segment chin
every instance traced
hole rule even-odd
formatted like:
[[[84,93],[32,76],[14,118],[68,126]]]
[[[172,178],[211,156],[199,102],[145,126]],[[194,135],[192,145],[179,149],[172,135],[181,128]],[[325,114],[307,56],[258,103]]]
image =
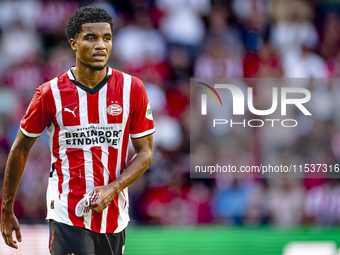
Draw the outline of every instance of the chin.
[[[101,65],[93,65],[85,63],[81,61],[82,64],[90,69],[90,70],[95,71],[99,71],[103,70],[106,66],[106,62]]]
[[[105,64],[102,66],[96,66],[88,65],[89,68],[93,71],[99,71],[103,70],[106,66]]]

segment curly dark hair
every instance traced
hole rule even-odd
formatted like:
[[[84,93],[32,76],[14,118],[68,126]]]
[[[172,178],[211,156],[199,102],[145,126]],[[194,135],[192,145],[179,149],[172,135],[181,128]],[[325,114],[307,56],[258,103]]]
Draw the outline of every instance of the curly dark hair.
[[[113,31],[113,25],[112,16],[105,10],[104,9],[93,6],[89,7],[88,5],[87,7],[83,7],[75,11],[70,17],[66,26],[66,31],[67,39],[70,40],[71,38],[75,38],[82,30],[82,25],[86,23],[93,23],[102,22],[109,23],[111,27],[112,33]]]

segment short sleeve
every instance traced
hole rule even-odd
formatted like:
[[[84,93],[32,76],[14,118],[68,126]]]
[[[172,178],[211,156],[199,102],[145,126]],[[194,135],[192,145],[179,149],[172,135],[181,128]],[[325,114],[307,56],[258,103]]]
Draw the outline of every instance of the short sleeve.
[[[132,81],[131,96],[130,95],[131,103],[131,111],[132,109],[131,118],[130,137],[134,139],[144,137],[154,133],[155,132],[155,128],[152,113],[147,95],[145,88],[143,84],[140,80],[135,77],[132,77]]]
[[[22,119],[20,123],[20,129],[23,133],[25,135],[32,138],[39,137],[47,126],[49,121],[49,117],[48,108],[46,104],[44,104],[43,96],[41,92],[41,88],[39,87],[38,87],[35,94],[32,99],[24,117]]]

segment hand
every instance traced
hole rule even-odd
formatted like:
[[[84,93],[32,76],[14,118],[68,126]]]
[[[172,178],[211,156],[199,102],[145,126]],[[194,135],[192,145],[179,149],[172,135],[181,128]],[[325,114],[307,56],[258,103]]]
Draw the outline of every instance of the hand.
[[[17,249],[18,249],[17,241],[13,240],[12,233],[14,231],[15,231],[17,240],[20,242],[22,241],[20,227],[18,221],[13,212],[8,213],[2,212],[1,219],[1,229],[2,235],[6,244],[11,247]]]
[[[104,210],[111,202],[115,196],[119,194],[119,192],[114,190],[117,190],[112,187],[113,182],[111,184],[103,186],[98,186],[93,189],[95,191],[98,193],[98,197],[96,201],[90,203],[90,210],[91,208],[94,212],[98,213]]]

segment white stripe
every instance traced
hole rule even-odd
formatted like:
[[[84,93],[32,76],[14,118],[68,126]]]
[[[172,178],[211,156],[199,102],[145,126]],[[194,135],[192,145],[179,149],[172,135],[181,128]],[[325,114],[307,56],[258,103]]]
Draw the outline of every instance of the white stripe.
[[[25,135],[29,137],[35,138],[41,136],[42,133],[37,134],[33,133],[30,133],[26,131],[21,127],[20,128],[21,132]]]
[[[108,146],[102,146],[102,157],[101,159],[103,164],[104,180],[104,185],[107,185],[109,180],[108,160]],[[107,217],[108,211],[108,207],[107,207],[102,211],[102,215],[101,224],[100,233],[106,233]]]
[[[62,212],[58,215],[64,224],[65,223],[71,225],[73,225],[69,218],[67,209],[68,207],[68,199],[67,201],[69,190],[69,181],[70,177],[69,170],[69,162],[66,153],[66,146],[65,142],[60,136],[58,137],[59,143],[59,152],[60,158],[62,162],[61,165],[63,177],[62,189],[62,193],[60,196],[60,203],[62,207]],[[60,92],[57,85],[58,79],[56,78],[51,81],[51,87],[54,98],[56,109],[56,118],[59,126],[61,127],[63,126],[62,113],[62,105],[61,101]]]
[[[107,89],[108,87],[107,82],[99,91],[98,105],[99,115],[99,122],[101,126],[106,126],[108,122],[107,121],[107,114],[106,110],[107,106]]]
[[[46,194],[47,214],[46,220],[47,219],[53,218],[53,209],[50,207],[51,201],[58,197],[59,193],[58,188],[58,175],[54,171],[52,178],[49,178],[48,182],[48,186]],[[53,155],[53,149],[52,151],[53,145],[53,138],[55,130],[55,127],[52,123],[51,125],[47,130],[48,141],[51,154],[51,164],[50,171],[52,171],[52,165],[55,161],[56,163],[56,159]]]
[[[94,187],[93,182],[94,184],[93,171],[93,167],[92,154],[90,150],[83,150],[84,155],[85,171],[86,188],[86,192],[90,191]],[[76,86],[78,92],[79,108],[80,126],[85,127],[89,124],[88,118],[87,99],[87,95],[85,91]],[[89,229],[91,228],[91,225],[92,211],[88,216],[84,218],[84,223],[85,227]]]
[[[118,221],[118,225],[116,231],[115,229],[115,233],[121,232],[127,225],[130,219],[128,213],[128,208],[129,204],[128,197],[128,188],[126,188],[123,190],[125,195],[124,197],[123,192],[120,193],[118,199],[119,210]],[[127,203],[127,205],[124,209],[125,203]]]
[[[68,209],[67,211],[68,205],[68,195],[70,191],[69,188],[69,182],[70,178],[69,169],[69,162],[68,158],[66,154],[66,150],[65,146],[63,146],[63,150],[61,146],[60,149],[60,158],[62,161],[62,166],[61,164],[62,169],[63,179],[62,189],[63,191],[60,197],[60,202],[63,207],[64,207],[64,212],[67,214],[63,216],[66,216],[64,220],[63,218],[63,222],[67,224],[68,222],[70,225],[74,225],[73,224],[69,218],[68,213]],[[59,144],[62,142],[60,138],[59,140]],[[66,208],[66,212],[65,210]]]
[[[71,73],[71,69],[70,68],[67,72],[67,74],[70,80],[75,80],[75,78],[72,72]]]
[[[130,134],[130,137],[134,139],[143,137],[154,133],[155,132],[155,128],[148,130],[141,133],[135,134]]]
[[[107,126],[108,121],[107,120],[107,114],[106,110],[107,106],[107,94],[108,84],[105,84],[101,90],[99,92],[98,106],[99,114],[99,120],[100,126]],[[103,165],[104,181],[104,185],[107,185],[109,180],[108,159],[109,154],[108,149],[108,145],[107,147],[105,143],[101,146],[102,150],[102,156],[101,160]],[[108,207],[106,207],[102,212],[102,217],[101,222],[100,233],[106,233]],[[111,68],[109,68],[109,73],[111,72],[112,74]]]
[[[85,170],[86,189],[86,193],[93,189],[94,187],[94,182],[93,165],[92,154],[90,150],[85,150],[84,148],[83,153],[84,151]],[[91,224],[92,212],[90,209],[90,214],[86,217],[84,219],[84,223],[86,228],[91,229]]]
[[[130,101],[131,81],[131,76],[127,74],[123,73],[124,82],[123,89],[123,112],[122,131],[121,138],[119,142],[118,155],[117,160],[116,173],[116,177],[117,179],[120,175],[120,169],[122,153],[122,148],[125,130],[126,123],[129,116],[130,106]]]
[[[59,127],[61,127],[63,126],[62,111],[62,105],[61,101],[60,92],[57,85],[58,78],[56,78],[50,81],[51,85],[52,93],[54,98],[56,109],[56,119],[58,123]]]
[[[79,107],[80,123],[82,127],[88,126],[86,125],[90,122],[88,122],[88,117],[87,100],[87,96],[86,92],[77,86],[76,86],[77,88],[79,100]]]
[[[98,106],[99,114],[99,120],[100,126],[107,126],[108,121],[107,118],[106,108],[107,102],[106,103],[107,97],[107,84],[103,86],[103,87],[99,92]],[[103,164],[104,170],[104,185],[108,184],[109,177],[108,162],[108,157],[109,153],[108,151],[108,147],[106,143],[105,143],[101,146],[102,150],[102,157],[101,159]]]
[[[112,70],[109,66],[107,76],[113,75],[112,74]]]
[[[102,219],[101,224],[100,233],[106,233],[107,221],[108,209],[108,205],[102,212]]]

